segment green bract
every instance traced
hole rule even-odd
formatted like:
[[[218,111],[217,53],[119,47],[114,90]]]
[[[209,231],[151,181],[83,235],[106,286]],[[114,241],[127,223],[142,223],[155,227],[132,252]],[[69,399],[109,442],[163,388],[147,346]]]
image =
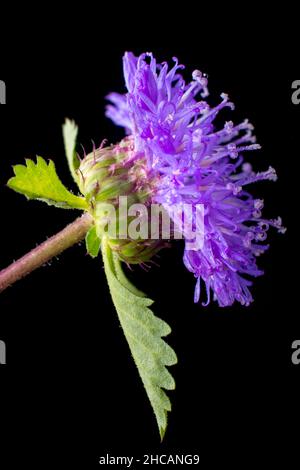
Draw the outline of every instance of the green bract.
[[[95,225],[93,225],[86,235],[86,245],[87,251],[91,257],[95,258],[98,256],[100,249],[101,243],[101,239],[98,237]]]
[[[72,121],[67,118],[63,127],[63,134],[65,150],[66,155],[70,171],[73,178],[76,183],[78,183],[78,176],[76,172],[78,168],[80,163],[76,153],[76,141],[78,132],[78,128],[76,124]]]

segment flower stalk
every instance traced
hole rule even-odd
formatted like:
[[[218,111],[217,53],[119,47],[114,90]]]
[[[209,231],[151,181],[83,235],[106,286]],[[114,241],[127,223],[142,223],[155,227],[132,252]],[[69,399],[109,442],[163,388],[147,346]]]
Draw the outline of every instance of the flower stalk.
[[[4,291],[5,289],[43,265],[53,258],[72,246],[78,243],[84,239],[89,229],[93,223],[93,218],[89,213],[85,213],[81,217],[77,218],[74,222],[70,224],[61,231],[44,242],[0,272],[0,292]]]

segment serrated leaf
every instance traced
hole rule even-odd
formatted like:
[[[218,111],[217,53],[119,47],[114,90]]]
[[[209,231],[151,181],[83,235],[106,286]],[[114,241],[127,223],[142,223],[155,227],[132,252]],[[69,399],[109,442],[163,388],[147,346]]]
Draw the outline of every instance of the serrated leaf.
[[[101,243],[101,239],[98,237],[95,226],[92,226],[88,232],[85,239],[86,243],[87,252],[92,258],[96,258],[98,256],[100,249]]]
[[[78,133],[78,127],[73,120],[66,119],[63,125],[63,137],[66,155],[70,171],[72,175],[75,182],[78,183],[78,177],[76,171],[79,167],[80,163],[75,150],[76,148],[76,141]]]
[[[134,360],[155,414],[161,438],[163,438],[167,425],[167,412],[171,411],[171,403],[164,389],[172,391],[175,387],[175,381],[166,367],[177,363],[176,352],[161,338],[168,335],[171,331],[167,323],[155,316],[149,308],[154,302],[142,294],[127,280],[122,270],[119,260],[109,247],[106,237],[103,237],[101,246],[105,270],[112,298],[122,327]]]
[[[7,183],[8,187],[19,193],[23,194],[29,199],[35,199],[43,201],[50,205],[54,205],[58,207],[70,209],[74,208],[83,210],[88,208],[88,204],[84,198],[76,196],[69,191],[61,182],[56,172],[54,162],[50,160],[48,164],[43,158],[38,156],[36,163],[32,160],[26,158],[26,165],[15,165],[13,168],[15,175]]]

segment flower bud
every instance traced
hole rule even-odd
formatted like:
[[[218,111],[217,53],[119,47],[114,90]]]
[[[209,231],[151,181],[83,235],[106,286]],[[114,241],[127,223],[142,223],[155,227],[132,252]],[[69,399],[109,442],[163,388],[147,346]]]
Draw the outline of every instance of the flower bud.
[[[128,235],[120,234],[120,226],[124,221],[124,216],[121,212],[119,206],[120,196],[127,198],[127,205],[128,209],[132,204],[144,204],[147,209],[148,217],[147,224],[150,220],[150,213],[148,209],[155,186],[155,178],[150,175],[146,165],[146,160],[141,157],[137,158],[134,152],[133,139],[125,138],[118,145],[96,149],[82,160],[78,170],[79,182],[79,188],[89,203],[90,211],[94,218],[98,236],[108,235],[110,248],[117,253],[122,260],[130,264],[144,263],[150,260],[163,246],[162,240],[154,240],[141,238],[131,239]],[[133,218],[128,216],[127,210],[125,224],[127,228]],[[110,223],[110,230],[107,230]]]

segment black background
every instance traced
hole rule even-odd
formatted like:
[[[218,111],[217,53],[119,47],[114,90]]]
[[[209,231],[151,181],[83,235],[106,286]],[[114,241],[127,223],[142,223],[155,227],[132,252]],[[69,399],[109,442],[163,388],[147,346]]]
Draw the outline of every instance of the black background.
[[[0,266],[4,267],[74,219],[77,213],[46,206],[38,202],[30,202],[6,188],[5,183],[12,174],[11,166],[37,154],[54,160],[61,180],[75,191],[64,157],[61,126],[66,116],[75,119],[80,129],[79,140],[88,151],[92,148],[92,138],[98,145],[104,137],[115,143],[123,133],[104,117],[105,96],[109,91],[124,91],[121,63],[122,52],[129,49],[137,54],[150,50],[162,61],[177,56],[186,66],[186,79],[196,67],[208,74],[212,102],[217,102],[219,93],[227,91],[237,108],[232,117],[236,122],[247,117],[255,125],[257,138],[264,148],[250,157],[257,169],[262,170],[271,165],[277,169],[280,181],[260,183],[253,191],[265,199],[267,217],[282,216],[288,231],[285,236],[270,233],[271,250],[258,261],[267,274],[254,282],[253,292],[255,301],[248,309],[238,305],[222,310],[213,302],[207,309],[193,303],[194,278],[181,263],[182,245],[161,254],[160,266],[147,273],[137,267],[130,276],[155,300],[155,312],[172,326],[173,332],[168,341],[178,354],[179,362],[172,370],[177,383],[176,391],[170,393],[173,407],[165,440],[160,444],[154,417],[131,358],[110,299],[100,259],[95,261],[86,256],[84,245],[75,247],[2,294],[0,300],[0,338],[7,343],[7,366],[0,366],[0,424],[1,428],[0,455],[1,468],[12,468],[21,463],[37,468],[64,467],[96,468],[99,457],[106,454],[141,456],[146,453],[199,453],[202,468],[215,468],[217,463],[244,466],[250,462],[254,464],[295,463],[299,450],[299,367],[291,363],[291,343],[300,337],[298,296],[299,260],[297,247],[300,107],[291,103],[291,82],[300,78],[293,11],[276,12],[263,19],[260,11],[249,12],[248,7],[240,5],[237,18],[221,13],[216,6],[212,13],[201,9],[201,14],[184,5],[172,8],[164,15],[153,5],[145,10],[130,5],[122,13],[117,5],[110,11],[80,11],[77,19],[61,18],[62,12],[45,9],[29,24],[18,10],[19,21],[4,36],[0,78],[7,84],[7,105],[0,107],[0,155],[1,245]]]

